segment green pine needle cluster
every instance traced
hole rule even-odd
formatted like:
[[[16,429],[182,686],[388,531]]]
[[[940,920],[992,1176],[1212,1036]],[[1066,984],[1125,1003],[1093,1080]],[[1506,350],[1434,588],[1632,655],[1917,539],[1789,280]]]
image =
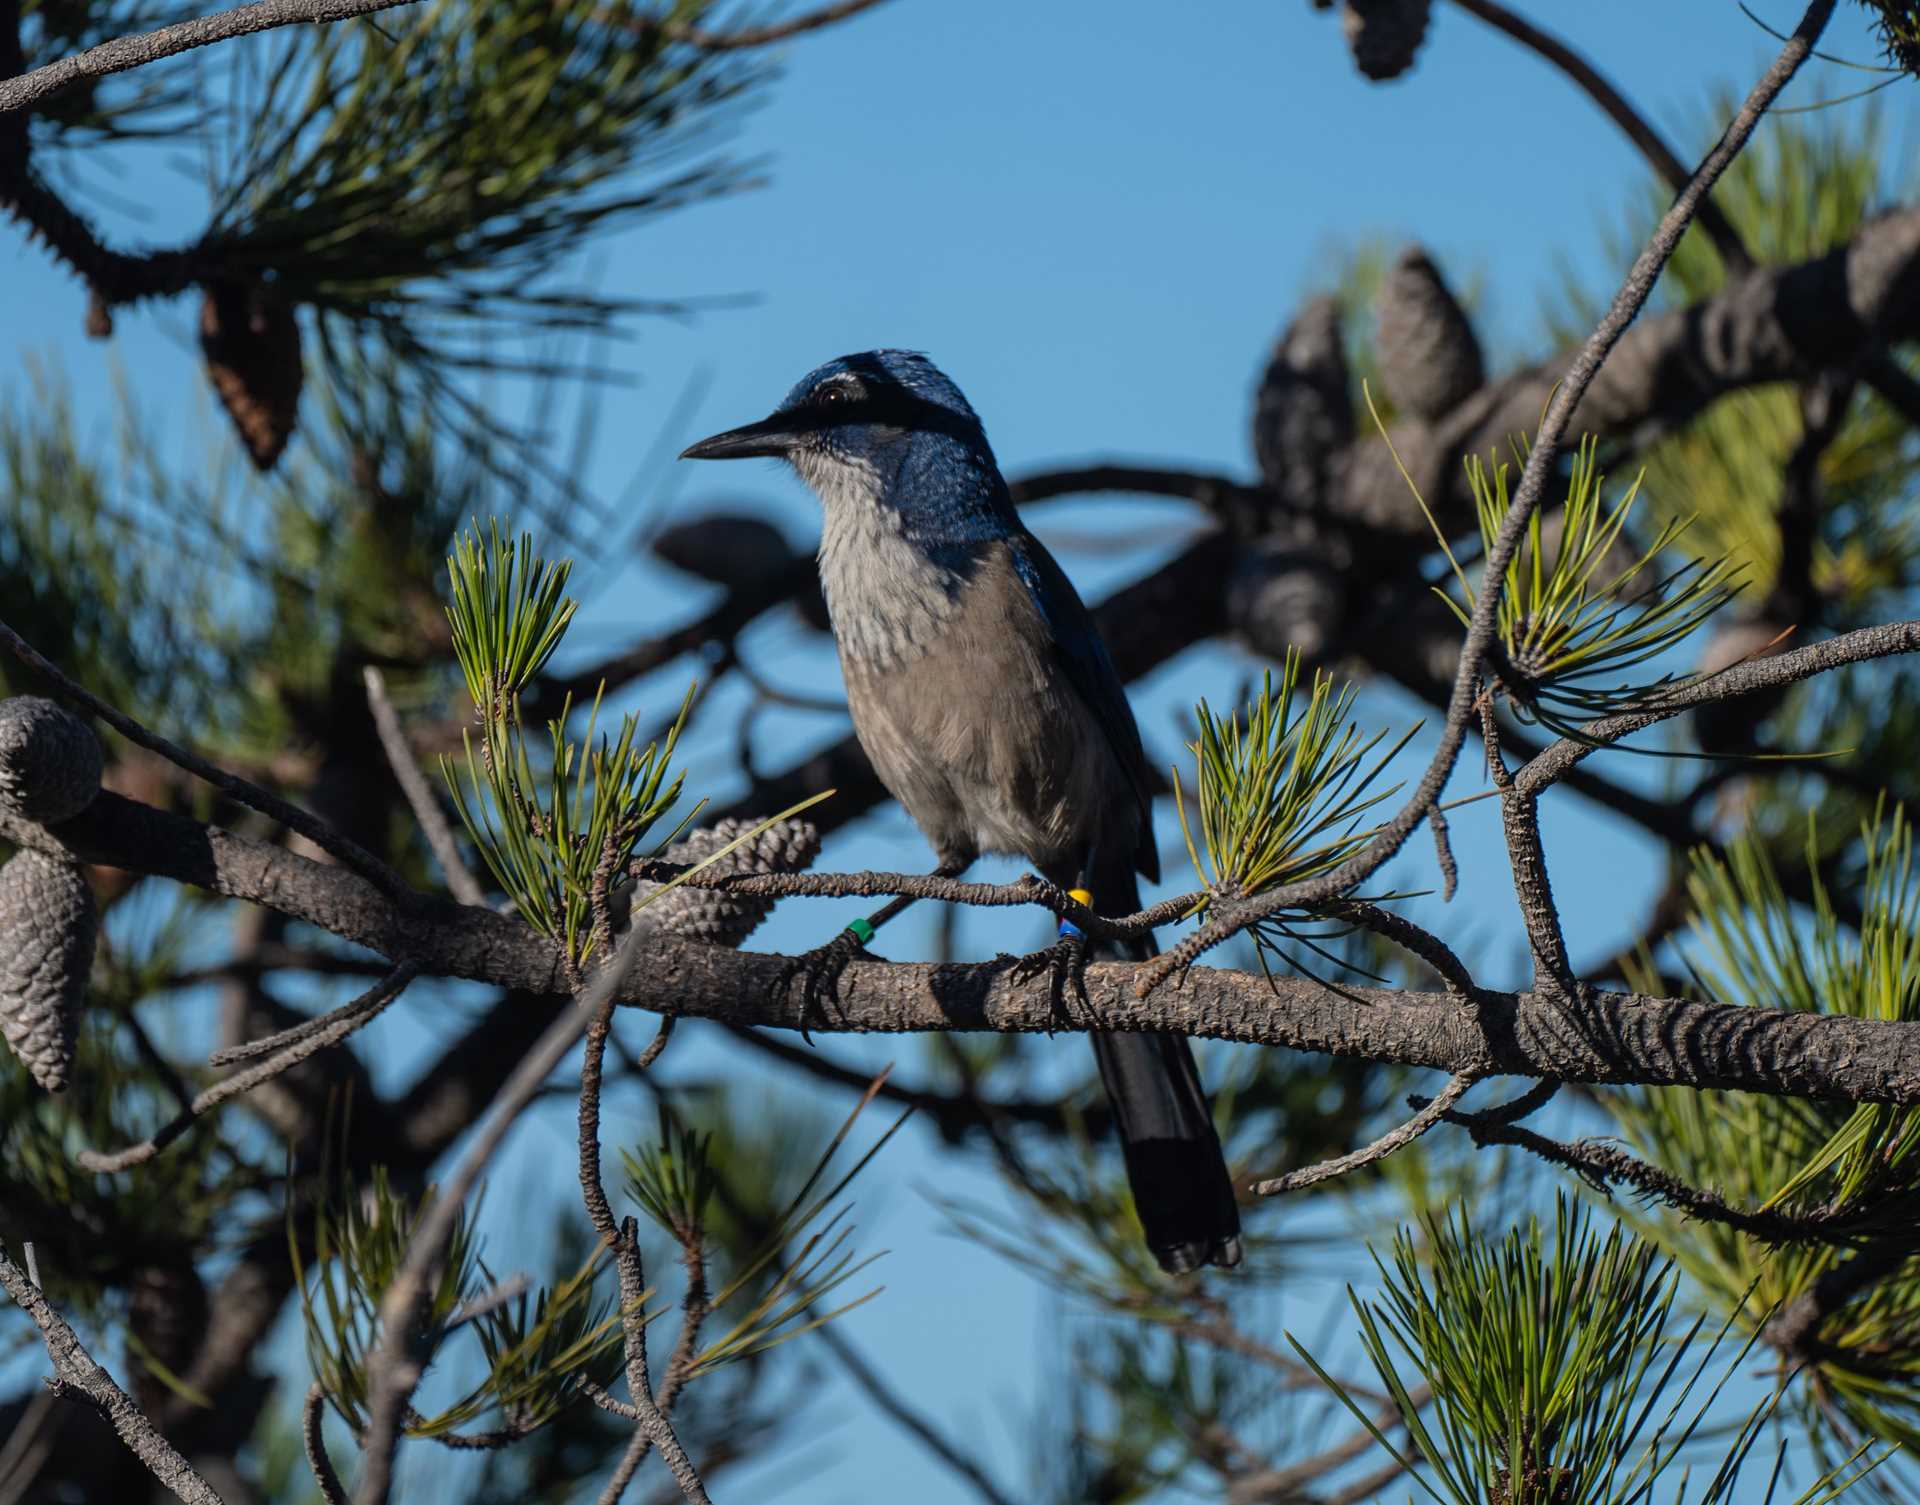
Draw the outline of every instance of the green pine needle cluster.
[[[571,564],[537,555],[530,534],[510,543],[496,518],[483,539],[476,527],[461,535],[448,562],[452,585],[448,611],[456,654],[480,723],[479,751],[470,732],[465,739],[464,782],[450,758],[441,763],[458,812],[493,875],[528,922],[560,943],[575,967],[611,945],[607,898],[626,882],[627,865],[643,836],[679,799],[683,777],[670,773],[671,757],[693,697],[690,692],[664,742],[637,747],[637,719],[625,714],[614,738],[597,735],[601,697],[597,692],[580,742],[567,735],[571,699],[547,726],[548,747],[537,763],[521,718],[521,698],[558,648],[578,604],[564,594]]]
[[[1887,1104],[1836,1104],[1748,1094],[1703,1094],[1678,1088],[1609,1095],[1607,1104],[1641,1153],[1692,1183],[1713,1185],[1733,1205],[1825,1218],[1831,1238],[1772,1245],[1717,1223],[1643,1214],[1642,1222],[1719,1307],[1752,1332],[1875,1238],[1900,1238],[1920,1217],[1920,1112]],[[1865,823],[1854,854],[1862,910],[1851,922],[1842,918],[1821,873],[1822,846],[1817,827],[1809,821],[1806,858],[1813,898],[1810,915],[1792,904],[1762,841],[1751,833],[1721,852],[1696,851],[1689,886],[1694,944],[1682,952],[1701,994],[1722,1001],[1888,1021],[1920,1022],[1920,874],[1915,871],[1912,827],[1897,807]],[[1862,1435],[1920,1447],[1920,1268],[1912,1262],[1827,1319],[1818,1333],[1820,1355],[1803,1378],[1808,1423],[1830,1449],[1850,1450]]]
[[[1396,1235],[1390,1261],[1375,1255],[1384,1290],[1370,1302],[1349,1291],[1365,1351],[1409,1436],[1407,1452],[1390,1441],[1378,1421],[1293,1338],[1293,1347],[1428,1497],[1452,1505],[1619,1505],[1648,1500],[1691,1443],[1747,1350],[1740,1347],[1717,1379],[1702,1386],[1727,1334],[1724,1328],[1688,1363],[1707,1319],[1680,1330],[1674,1314],[1679,1272],[1649,1244],[1612,1225],[1602,1233],[1590,1208],[1559,1195],[1550,1240],[1534,1217],[1496,1241],[1476,1230],[1465,1207]],[[1735,1489],[1771,1404],[1763,1400],[1739,1428],[1699,1497],[1702,1505],[1752,1498]],[[1798,1505],[1832,1500],[1859,1477],[1852,1467],[1826,1475],[1798,1497]],[[1430,1411],[1400,1370],[1409,1363],[1432,1390]],[[1689,1483],[1684,1468],[1673,1497],[1685,1500]]]
[[[488,1301],[498,1282],[480,1257],[472,1209],[461,1209],[419,1320],[421,1347],[432,1357],[455,1332],[469,1329],[476,1338],[484,1373],[455,1399],[431,1415],[409,1415],[407,1435],[442,1438],[492,1412],[506,1428],[523,1432],[543,1424],[578,1398],[581,1379],[610,1384],[621,1363],[623,1328],[612,1302],[595,1296],[600,1254],[555,1284],[502,1302]],[[300,1290],[309,1364],[329,1403],[357,1434],[365,1429],[370,1389],[368,1362],[379,1339],[379,1309],[406,1256],[411,1237],[433,1201],[432,1187],[415,1202],[393,1191],[383,1167],[376,1167],[366,1187],[342,1178],[316,1210],[312,1268],[309,1272],[290,1219],[289,1236]]]
[[[620,314],[675,306],[607,298],[574,273],[578,251],[596,232],[750,186],[745,170],[717,155],[697,156],[715,128],[767,73],[762,61],[671,45],[648,19],[697,24],[711,4],[696,0],[642,10],[611,0],[432,0],[429,4],[329,26],[289,29],[261,42],[224,48],[231,74],[210,190],[213,212],[194,252],[234,283],[265,281],[282,302],[314,310],[311,351],[330,372],[391,357],[409,372],[412,400],[476,447],[514,440],[521,463],[539,465],[538,429],[505,434],[497,405],[482,404],[462,377],[475,371],[582,371],[526,349],[527,340],[565,332],[602,333]]]
[[[1582,440],[1572,459],[1567,491],[1552,526],[1537,508],[1501,579],[1494,627],[1499,650],[1492,666],[1518,715],[1563,736],[1578,735],[1578,722],[1619,711],[1671,682],[1672,677],[1621,683],[1617,677],[1665,652],[1692,632],[1741,590],[1740,570],[1729,558],[1691,559],[1660,575],[1656,562],[1676,544],[1687,523],[1669,520],[1643,549],[1627,543],[1626,525],[1640,489],[1638,480],[1611,506],[1605,501],[1596,440]],[[1470,456],[1466,463],[1483,549],[1490,550],[1510,507],[1508,464]],[[1461,594],[1437,591],[1465,626],[1477,605],[1477,592],[1429,510],[1427,514]],[[1529,447],[1523,439],[1514,446],[1514,461],[1524,469]]]
[[[828,1169],[872,1096],[859,1102],[817,1157],[795,1196],[759,1228],[711,1299],[711,1310],[725,1318],[727,1327],[707,1341],[694,1357],[689,1373],[693,1377],[764,1351],[830,1322],[880,1294],[877,1287],[826,1311],[824,1302],[880,1257],[856,1254],[848,1206],[832,1206],[907,1120],[911,1110],[901,1115],[823,1191]],[[704,1241],[708,1205],[717,1190],[713,1134],[695,1132],[663,1115],[659,1142],[649,1148],[623,1152],[628,1195],[684,1248],[699,1248]]]
[[[1173,771],[1177,808],[1190,859],[1214,895],[1243,899],[1308,878],[1332,868],[1365,843],[1372,831],[1357,829],[1360,818],[1399,787],[1374,788],[1378,776],[1418,728],[1413,728],[1375,757],[1385,732],[1367,737],[1350,717],[1356,691],[1315,670],[1311,684],[1303,687],[1300,655],[1290,650],[1277,681],[1268,671],[1257,696],[1240,712],[1217,715],[1204,699],[1196,705],[1197,739],[1188,745],[1197,763],[1192,817],[1177,769]]]

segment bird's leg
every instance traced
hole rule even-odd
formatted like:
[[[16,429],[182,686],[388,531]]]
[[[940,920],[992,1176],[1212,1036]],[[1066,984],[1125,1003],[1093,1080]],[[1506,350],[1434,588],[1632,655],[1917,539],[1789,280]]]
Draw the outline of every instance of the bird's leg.
[[[1091,1009],[1091,1001],[1086,987],[1085,970],[1088,960],[1087,940],[1083,930],[1063,916],[1058,923],[1058,938],[1052,946],[1016,959],[1013,965],[1013,974],[1024,981],[1045,972],[1050,976],[1050,1016],[1064,1024],[1069,1020],[1065,1001],[1070,986],[1081,1003]],[[1092,893],[1084,885],[1068,889],[1069,896],[1088,908],[1092,908]]]
[[[801,1033],[804,1042],[811,1044],[808,1022],[824,1016],[823,1005],[828,1000],[838,1003],[838,978],[848,964],[863,951],[878,930],[917,901],[914,896],[899,895],[868,916],[852,922],[826,944],[789,960],[775,984],[775,997],[785,997],[797,978],[803,982]],[[966,863],[950,860],[942,862],[929,876],[952,879],[965,870]]]

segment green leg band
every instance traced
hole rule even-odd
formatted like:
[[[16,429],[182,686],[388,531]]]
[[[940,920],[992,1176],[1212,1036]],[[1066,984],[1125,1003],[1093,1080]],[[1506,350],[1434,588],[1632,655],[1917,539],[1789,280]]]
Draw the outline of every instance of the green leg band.
[[[857,918],[849,923],[845,928],[847,933],[851,933],[862,946],[869,944],[875,933],[873,926],[864,918]]]

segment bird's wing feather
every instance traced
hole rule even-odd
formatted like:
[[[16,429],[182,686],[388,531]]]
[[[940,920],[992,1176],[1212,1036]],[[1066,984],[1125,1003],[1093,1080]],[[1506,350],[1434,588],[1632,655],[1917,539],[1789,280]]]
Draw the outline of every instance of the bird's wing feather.
[[[1157,879],[1157,854],[1151,835],[1151,795],[1143,745],[1128,699],[1097,626],[1066,574],[1039,541],[1023,529],[1007,541],[1014,569],[1047,623],[1056,655],[1070,682],[1095,715],[1132,786],[1141,812],[1141,835],[1137,866],[1150,878]]]

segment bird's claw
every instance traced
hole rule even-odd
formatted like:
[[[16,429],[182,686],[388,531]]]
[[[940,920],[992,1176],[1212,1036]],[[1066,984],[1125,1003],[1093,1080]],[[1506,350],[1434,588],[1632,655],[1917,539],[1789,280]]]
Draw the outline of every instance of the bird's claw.
[[[826,944],[788,960],[774,986],[775,999],[785,999],[797,978],[803,984],[800,1029],[803,1041],[810,1045],[809,1022],[825,1019],[825,1002],[839,1003],[838,979],[849,963],[866,952],[864,945],[851,930],[843,930]]]
[[[1026,982],[1046,972],[1050,980],[1049,1017],[1062,1024],[1068,1023],[1070,1016],[1065,1003],[1069,986],[1082,1005],[1091,1011],[1091,1000],[1086,986],[1085,971],[1088,962],[1087,943],[1083,934],[1063,934],[1053,946],[1015,959],[1012,968],[1013,977]]]

